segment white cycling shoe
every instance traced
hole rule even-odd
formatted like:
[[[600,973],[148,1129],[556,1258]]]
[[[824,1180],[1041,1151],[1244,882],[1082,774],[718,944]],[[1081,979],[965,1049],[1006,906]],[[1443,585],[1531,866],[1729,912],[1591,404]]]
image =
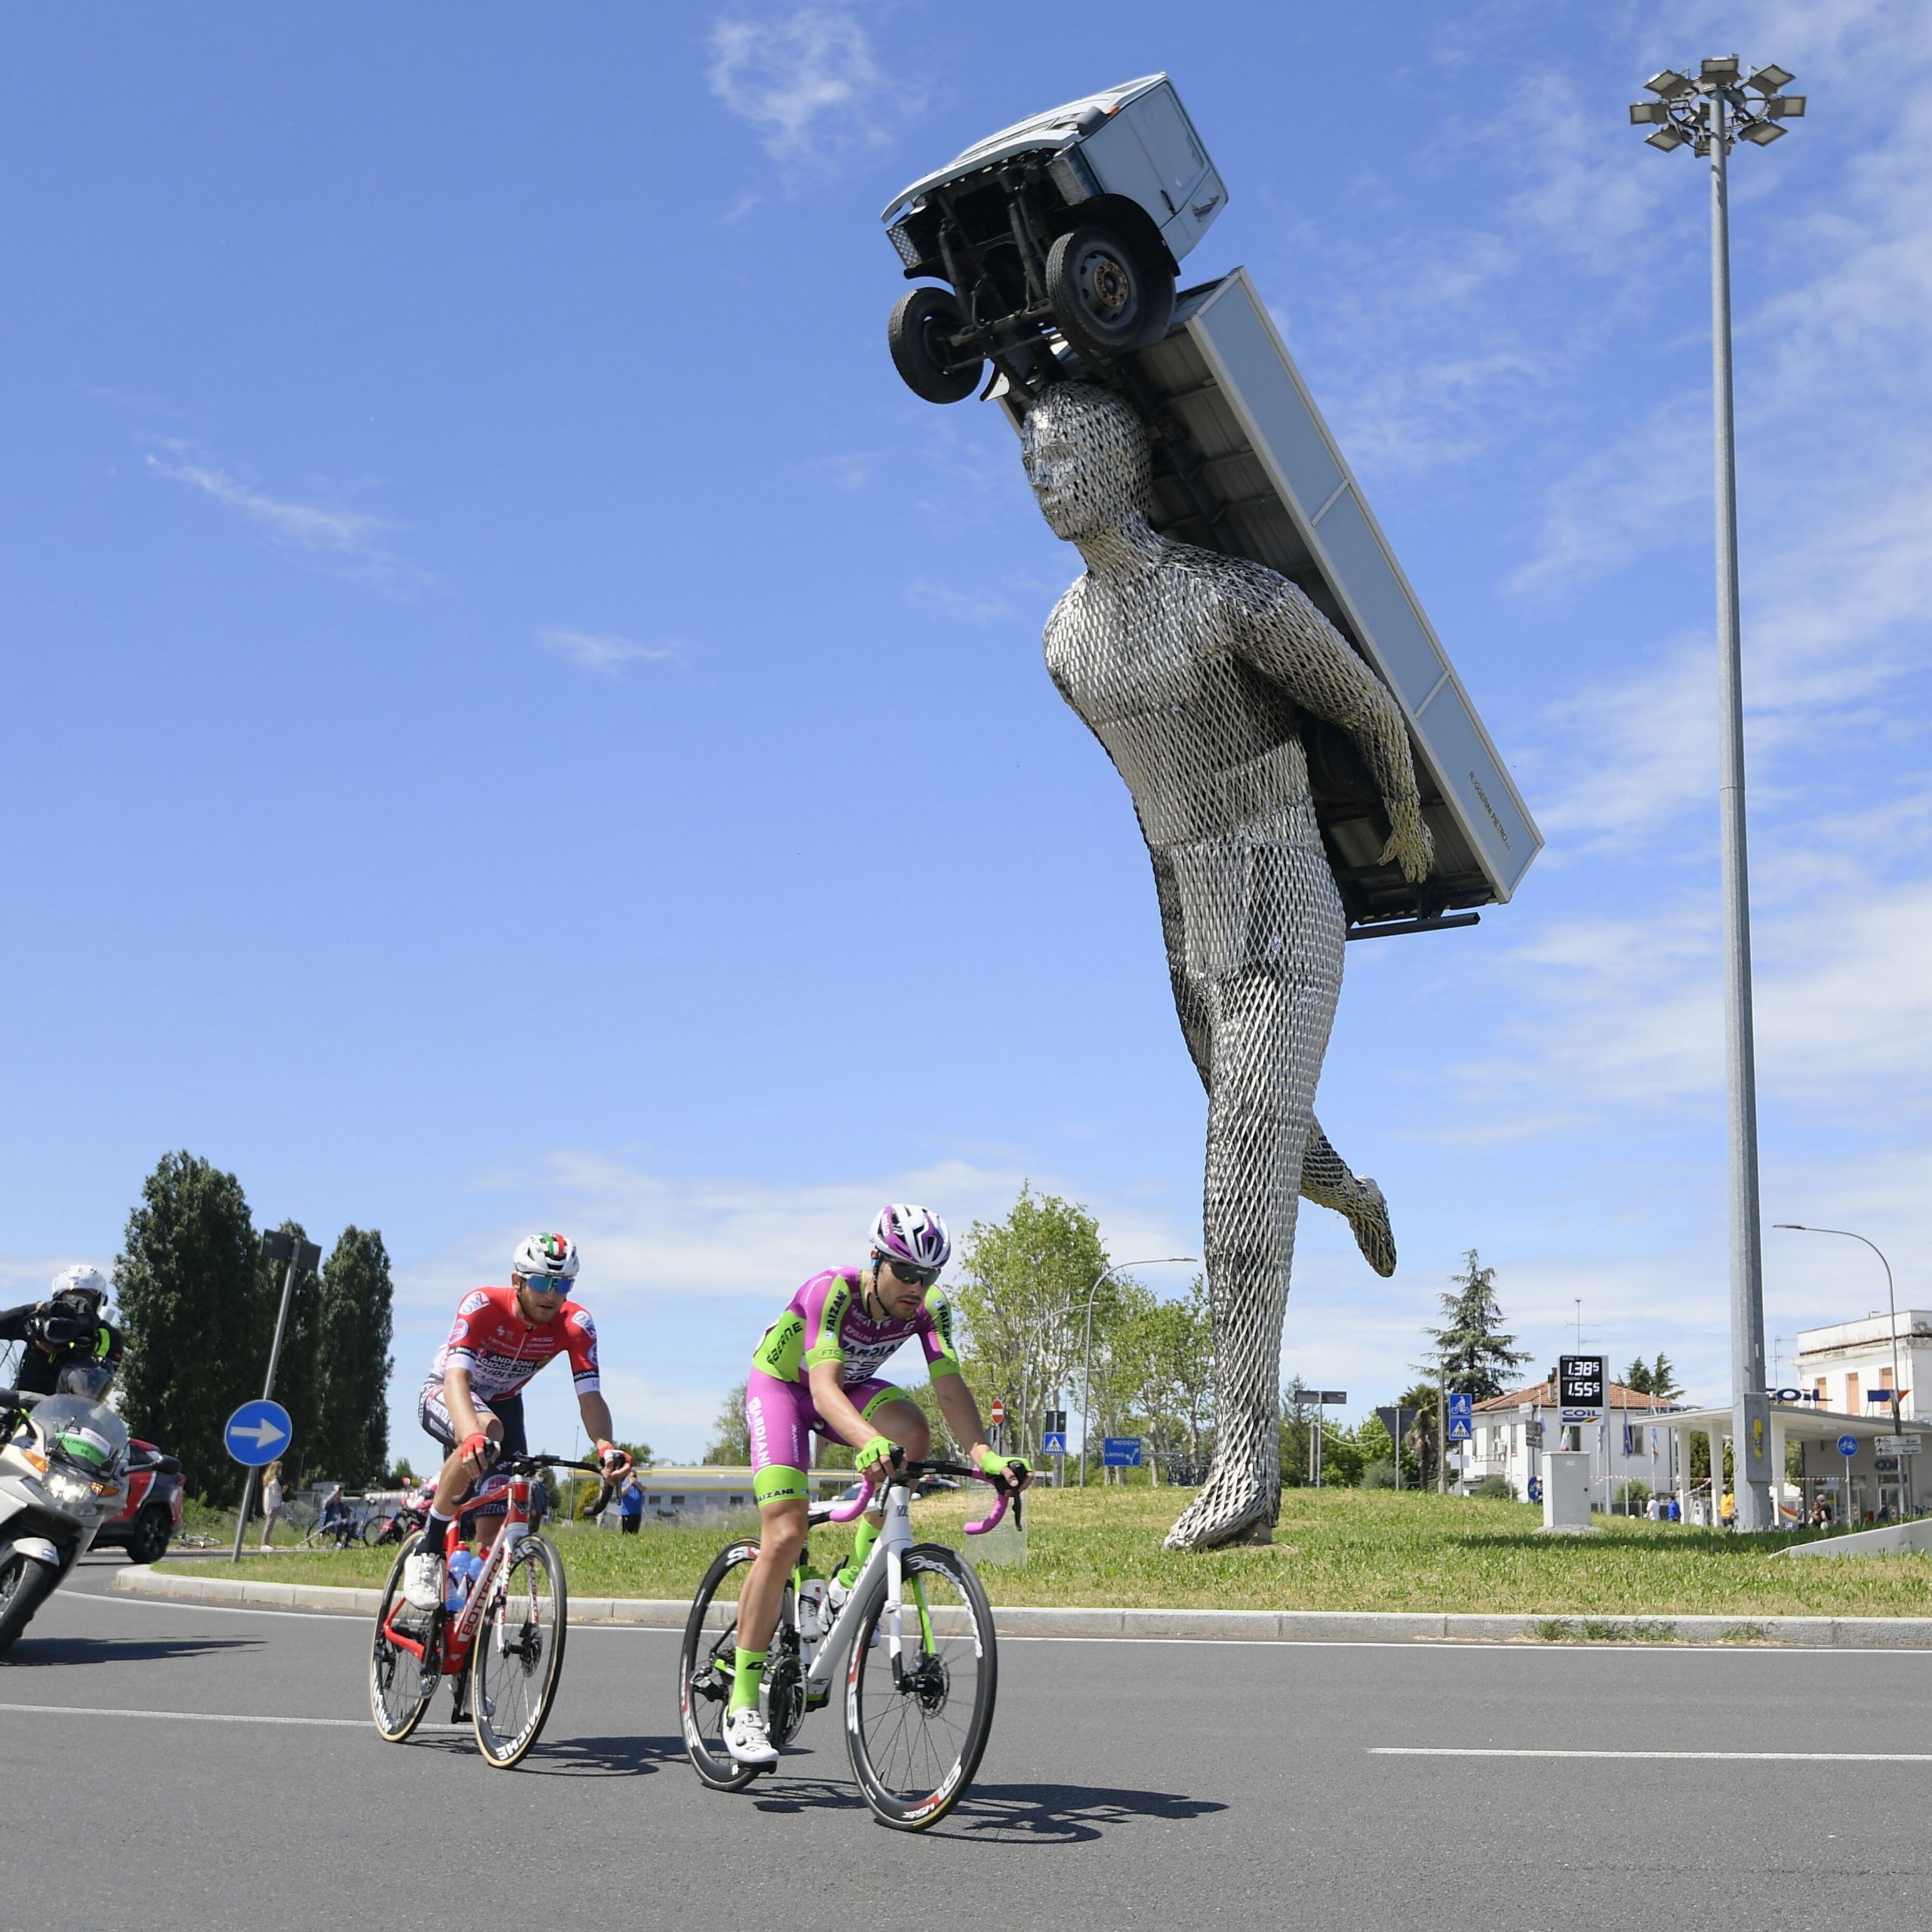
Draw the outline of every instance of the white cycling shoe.
[[[770,1740],[764,1716],[757,1707],[745,1707],[728,1713],[722,1732],[728,1752],[734,1761],[742,1765],[758,1766],[776,1764],[779,1754]]]
[[[439,1553],[422,1550],[408,1558],[404,1571],[403,1592],[405,1601],[412,1609],[425,1612],[433,1611],[443,1602],[445,1592],[444,1559]]]

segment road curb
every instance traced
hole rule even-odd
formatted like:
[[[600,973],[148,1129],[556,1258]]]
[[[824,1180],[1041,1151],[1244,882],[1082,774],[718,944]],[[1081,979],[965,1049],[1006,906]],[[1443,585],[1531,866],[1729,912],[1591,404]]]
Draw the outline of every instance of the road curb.
[[[1423,1613],[1214,1611],[1118,1607],[1059,1608],[1014,1606],[996,1610],[998,1629],[1008,1636],[1358,1643],[1512,1642],[1528,1645],[1638,1644],[1655,1647],[1800,1647],[1863,1649],[1932,1649],[1932,1618],[1712,1616],[1531,1616]],[[112,1591],[135,1596],[368,1617],[379,1607],[380,1590],[157,1573],[146,1566],[130,1566],[115,1575]],[[681,1629],[690,1608],[684,1601],[572,1597],[570,1615],[574,1623]]]

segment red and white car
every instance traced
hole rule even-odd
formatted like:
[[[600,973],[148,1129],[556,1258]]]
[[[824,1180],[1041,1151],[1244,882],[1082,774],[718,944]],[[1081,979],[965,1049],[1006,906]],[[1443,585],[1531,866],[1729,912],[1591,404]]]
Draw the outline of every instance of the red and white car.
[[[184,1478],[180,1461],[151,1444],[135,1438],[130,1444],[128,1504],[118,1515],[101,1526],[94,1537],[94,1549],[124,1547],[134,1562],[146,1564],[159,1561],[180,1527],[183,1514]]]

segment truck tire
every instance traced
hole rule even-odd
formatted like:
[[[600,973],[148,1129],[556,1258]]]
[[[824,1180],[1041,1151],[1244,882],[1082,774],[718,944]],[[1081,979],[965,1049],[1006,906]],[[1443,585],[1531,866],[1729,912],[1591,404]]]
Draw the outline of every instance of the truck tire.
[[[0,1561],[0,1657],[4,1657],[57,1584],[60,1572],[38,1561],[20,1555],[10,1547]]]
[[[946,339],[961,332],[966,325],[959,303],[949,291],[926,285],[909,291],[895,303],[888,319],[888,344],[895,366],[908,386],[922,398],[936,404],[953,403],[971,395],[980,384],[984,361],[977,358],[967,368],[953,368]]]
[[[1174,279],[1163,265],[1150,260],[1109,229],[1087,226],[1060,236],[1052,244],[1046,260],[1046,293],[1054,322],[1070,346],[1089,359],[1121,355],[1152,343],[1164,334],[1173,315]]]

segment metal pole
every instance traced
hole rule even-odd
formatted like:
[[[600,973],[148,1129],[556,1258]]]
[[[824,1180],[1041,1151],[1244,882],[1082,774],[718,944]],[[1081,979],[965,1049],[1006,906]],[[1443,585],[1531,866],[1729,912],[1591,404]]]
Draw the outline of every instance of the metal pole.
[[[303,1258],[303,1242],[295,1241],[285,1273],[276,1325],[264,1386],[263,1399],[271,1400],[291,1303],[293,1287],[297,1269]],[[246,1478],[231,1562],[238,1563],[254,1492],[258,1471],[251,1467]]]
[[[1446,1351],[1438,1349],[1438,1495],[1447,1495],[1447,1458],[1448,1451],[1446,1367]]]
[[[1727,210],[1727,104],[1721,88],[1709,97],[1712,198],[1712,347],[1717,601],[1721,688],[1721,796],[1730,1184],[1734,1483],[1739,1530],[1758,1532],[1773,1528],[1765,1367],[1746,834]]]

